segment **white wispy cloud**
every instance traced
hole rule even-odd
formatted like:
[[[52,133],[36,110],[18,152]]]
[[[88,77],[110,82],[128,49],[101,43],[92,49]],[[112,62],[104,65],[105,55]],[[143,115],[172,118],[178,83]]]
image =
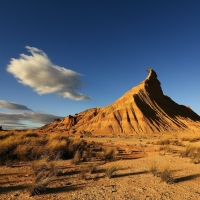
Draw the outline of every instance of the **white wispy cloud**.
[[[9,102],[4,100],[0,100],[0,108],[5,108],[15,110],[24,110],[31,111],[31,109],[30,109],[26,106],[12,102]]]
[[[16,59],[12,58],[9,65],[7,67],[7,71],[13,75],[17,79],[19,83],[32,87],[34,91],[41,95],[44,94],[54,93],[60,96],[74,100],[87,100],[91,98],[91,97],[85,95],[77,92],[81,89],[82,83],[80,79],[81,74],[76,72],[57,65],[53,64],[46,54],[43,51],[33,47],[26,46],[26,49],[32,54],[30,55],[20,54],[20,58]]]

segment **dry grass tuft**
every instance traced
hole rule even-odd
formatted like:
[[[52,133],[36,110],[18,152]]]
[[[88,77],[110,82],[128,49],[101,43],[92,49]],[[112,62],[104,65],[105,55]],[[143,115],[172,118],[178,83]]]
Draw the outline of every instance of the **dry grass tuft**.
[[[74,158],[73,156],[72,164],[78,165],[76,164],[80,163],[81,159],[81,154],[80,150],[77,150],[75,153]]]
[[[164,145],[159,147],[159,151],[166,151],[164,152],[172,153],[174,149],[171,147],[169,146],[171,145]]]
[[[196,164],[200,163],[200,147],[198,146],[187,145],[186,148],[181,154],[182,157],[189,157],[194,164]]]
[[[161,171],[160,175],[161,181],[168,183],[173,183],[174,181],[173,173],[171,169],[167,166],[162,170],[164,171]]]
[[[51,179],[49,177],[45,178],[42,176],[39,178],[38,176],[34,182],[33,186],[30,188],[30,196],[37,195],[41,194],[45,192],[46,188],[48,185]]]
[[[90,174],[96,173],[95,172],[97,168],[97,165],[95,164],[92,164],[88,165],[88,170]]]
[[[104,152],[105,160],[113,161],[116,160],[116,155],[117,157],[118,152],[116,148],[106,147],[108,148],[104,148]]]
[[[184,150],[181,154],[182,157],[189,157],[194,164],[196,164],[200,163],[200,147],[198,146],[187,145],[185,151]]]
[[[106,175],[109,179],[113,177],[114,174],[117,170],[117,166],[116,165],[112,165],[107,169],[106,174]]]
[[[59,168],[60,168],[58,160],[53,161],[49,161],[49,159],[47,157],[40,160],[35,161],[32,163],[32,167],[34,178],[32,186],[30,189],[30,194],[31,196],[36,195],[40,195],[38,194],[44,193],[45,189],[55,176],[57,176]]]
[[[157,176],[158,174],[158,169],[156,164],[154,162],[150,167],[150,172],[154,175],[152,176]]]
[[[169,140],[171,139],[164,139],[157,141],[156,144],[159,145],[169,145],[171,141]]]

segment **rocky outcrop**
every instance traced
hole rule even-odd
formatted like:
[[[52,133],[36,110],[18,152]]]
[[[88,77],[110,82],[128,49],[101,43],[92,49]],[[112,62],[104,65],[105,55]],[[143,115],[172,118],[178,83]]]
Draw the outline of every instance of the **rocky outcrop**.
[[[200,117],[188,107],[176,103],[167,96],[163,94],[160,81],[157,79],[157,75],[155,71],[151,69],[148,69],[148,77],[138,85],[134,87],[117,100],[112,104],[103,108],[93,108],[72,116],[69,115],[62,120],[54,122],[39,129],[45,131],[51,130],[78,133],[88,133],[105,135],[108,134],[129,134],[133,135],[138,134],[145,134],[170,133],[188,130],[195,131],[195,129],[200,127]]]

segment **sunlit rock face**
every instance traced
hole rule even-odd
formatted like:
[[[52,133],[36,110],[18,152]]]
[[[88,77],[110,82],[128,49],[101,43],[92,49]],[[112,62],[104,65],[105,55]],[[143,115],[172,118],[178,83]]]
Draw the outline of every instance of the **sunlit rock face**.
[[[163,94],[160,81],[157,79],[157,75],[155,71],[151,69],[148,69],[148,74],[147,78],[127,92],[113,103],[103,108],[94,108],[86,110],[73,116],[69,115],[62,120],[57,120],[40,128],[39,131],[59,131],[69,133],[84,134],[88,133],[104,135],[116,134],[117,135],[124,134],[129,135],[146,135],[166,133],[178,133],[184,131],[189,131],[194,132],[200,128],[200,116],[199,116],[187,106],[179,105],[170,98]]]

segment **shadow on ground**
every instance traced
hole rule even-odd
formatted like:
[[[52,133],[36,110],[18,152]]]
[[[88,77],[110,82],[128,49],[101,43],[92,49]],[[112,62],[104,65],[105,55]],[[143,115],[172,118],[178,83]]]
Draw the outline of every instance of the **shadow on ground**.
[[[64,186],[53,188],[46,188],[45,193],[46,194],[52,194],[65,192],[70,191],[83,189],[85,185],[86,184],[75,184],[77,185]]]
[[[139,172],[132,172],[120,174],[113,175],[112,178],[118,178],[132,175],[136,175],[145,174],[149,172],[147,171],[141,171]]]
[[[200,177],[200,174],[192,174],[194,175],[190,175],[177,178],[175,180],[176,183],[187,181],[195,179],[199,177]]]
[[[19,186],[14,186],[0,187],[0,194],[6,193],[14,191],[23,190],[28,188],[30,186],[17,185]]]

